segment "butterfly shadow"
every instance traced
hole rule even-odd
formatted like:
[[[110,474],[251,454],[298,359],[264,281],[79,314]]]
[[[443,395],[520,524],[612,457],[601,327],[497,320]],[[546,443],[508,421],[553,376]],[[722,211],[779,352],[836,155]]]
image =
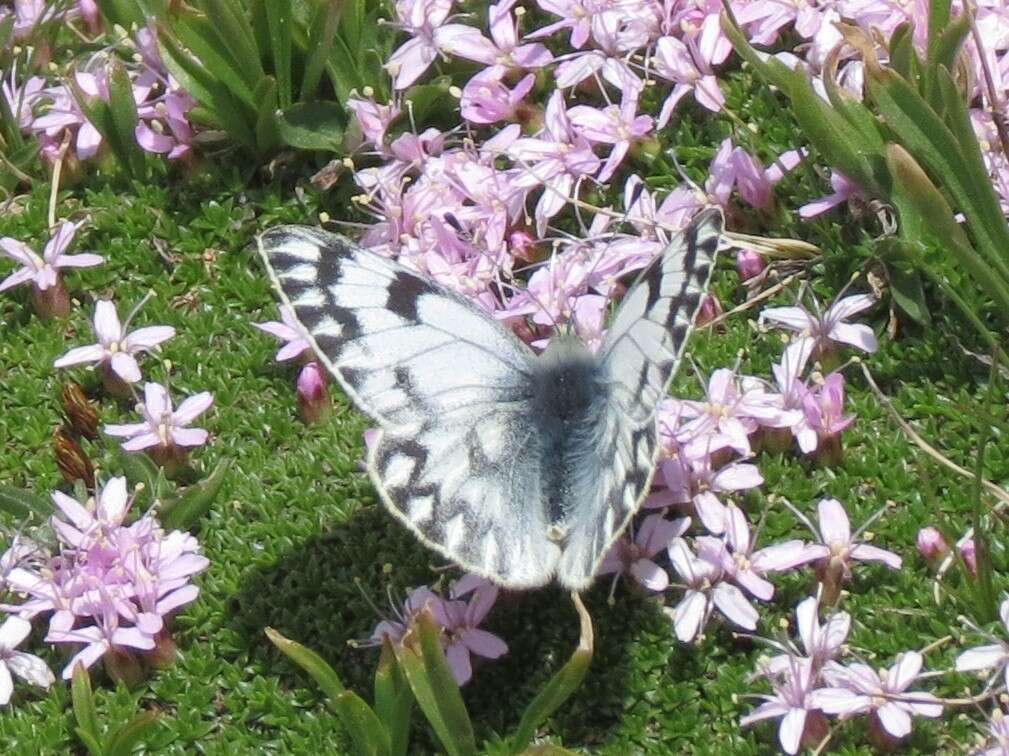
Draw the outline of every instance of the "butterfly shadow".
[[[228,616],[238,650],[262,674],[313,687],[265,638],[264,627],[270,627],[319,653],[337,672],[344,684],[370,700],[378,650],[356,645],[369,637],[379,618],[376,609],[390,616],[390,595],[398,604],[412,587],[434,582],[439,577],[431,569],[437,559],[377,507],[363,507],[344,523],[287,549],[273,563],[252,568],[242,577],[239,590],[229,602]],[[578,619],[569,596],[556,586],[528,592],[503,592],[483,627],[506,640],[510,652],[497,662],[474,659],[474,677],[463,691],[479,740],[513,732],[525,707],[567,659],[578,643]],[[663,635],[667,646],[673,646],[668,620],[660,613],[657,602],[626,586],[618,589],[615,604],[608,603],[609,579],[603,579],[585,598],[594,623],[596,644],[594,660],[581,687],[552,718],[549,729],[571,745],[606,743],[626,713],[625,679],[634,664],[632,652],[642,633]],[[414,739],[421,747],[438,747],[426,727],[415,725]],[[444,573],[445,581],[457,576],[456,570]]]

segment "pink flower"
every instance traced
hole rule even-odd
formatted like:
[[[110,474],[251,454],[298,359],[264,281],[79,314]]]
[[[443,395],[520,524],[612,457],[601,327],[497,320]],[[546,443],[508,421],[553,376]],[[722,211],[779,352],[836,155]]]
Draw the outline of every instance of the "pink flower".
[[[722,580],[723,575],[719,565],[704,559],[699,559],[691,552],[683,538],[675,538],[668,549],[670,561],[682,580],[686,583],[686,592],[675,608],[664,610],[671,619],[678,639],[683,642],[692,642],[702,630],[713,609],[717,607],[722,614],[733,623],[747,630],[755,630],[759,615],[739,588]]]
[[[596,10],[594,2],[580,2],[576,0],[537,0],[537,4],[545,11],[561,17],[560,21],[555,22],[528,35],[528,38],[541,38],[563,29],[571,29],[570,44],[573,49],[580,49],[588,41],[591,27],[591,21],[593,14]]]
[[[397,0],[396,7],[398,25],[412,37],[393,53],[385,65],[386,69],[394,79],[394,89],[399,90],[406,89],[421,77],[438,55],[439,47],[436,39],[437,31],[447,19],[452,7],[452,0]]]
[[[834,190],[832,194],[806,204],[799,208],[800,217],[808,219],[826,213],[831,209],[854,198],[860,198],[865,199],[865,195],[859,186],[838,171],[831,171],[830,183]]]
[[[642,585],[652,591],[663,591],[668,587],[669,581],[667,572],[657,565],[652,559],[656,554],[669,546],[673,538],[683,535],[689,527],[691,518],[666,519],[660,514],[653,514],[644,519],[634,534],[633,539],[623,536],[612,547],[598,570],[599,575],[616,573],[622,575],[629,574]]]
[[[855,420],[855,415],[844,415],[844,378],[839,372],[829,374],[816,392],[807,392],[803,399],[803,407],[806,424],[797,434],[797,439],[803,452],[808,453],[819,450],[822,459],[836,464],[840,462],[841,450],[839,435]]]
[[[545,46],[539,43],[518,45],[518,30],[514,15],[511,11],[517,0],[504,0],[489,7],[489,28],[492,40],[483,36],[478,29],[460,24],[449,24],[439,30],[437,37],[441,51],[489,66],[500,66],[506,69],[531,69],[543,67],[551,63],[554,57]]]
[[[725,99],[711,70],[703,61],[696,47],[696,38],[690,36],[686,42],[671,36],[665,36],[658,40],[653,60],[658,75],[674,83],[672,91],[664,103],[656,122],[657,128],[663,128],[669,121],[676,105],[687,93],[693,92],[694,98],[699,104],[713,112],[719,112],[725,104]]]
[[[401,112],[398,103],[382,104],[377,103],[373,98],[364,99],[356,97],[349,97],[346,103],[347,108],[353,112],[364,139],[379,151],[386,151],[385,140],[389,127]]]
[[[55,680],[54,675],[42,659],[32,654],[15,650],[30,633],[31,623],[19,616],[9,616],[0,626],[0,705],[8,705],[13,691],[13,674],[35,686],[48,689]]]
[[[202,392],[186,399],[174,411],[168,390],[160,384],[146,383],[144,391],[146,400],[137,406],[137,411],[144,416],[144,422],[120,425],[106,425],[104,431],[110,435],[128,439],[121,445],[124,451],[133,452],[154,448],[169,449],[175,447],[189,448],[204,445],[209,437],[205,429],[187,427],[213,404],[213,398],[209,392]]]
[[[778,734],[782,749],[789,754],[796,754],[802,744],[813,744],[827,734],[828,728],[813,690],[815,679],[812,663],[808,660],[794,660],[781,679],[773,683],[774,695],[761,695],[765,702],[741,719],[740,725],[744,727],[763,720],[781,718]]]
[[[498,587],[488,583],[472,590],[469,601],[453,600],[442,600],[432,607],[435,618],[445,631],[445,651],[449,665],[458,684],[463,685],[469,681],[472,675],[471,654],[495,660],[508,652],[508,648],[504,641],[497,636],[478,627],[483,621],[496,601],[499,591]]]
[[[282,322],[271,321],[264,323],[252,323],[254,327],[278,338],[285,342],[274,358],[279,362],[287,361],[299,356],[311,347],[304,333],[293,312],[287,305],[280,305],[279,309]]]
[[[438,608],[444,600],[427,586],[422,586],[412,590],[403,603],[402,608],[394,607],[394,616],[388,619],[384,619],[377,624],[373,631],[369,643],[380,646],[387,637],[394,643],[400,642],[405,635],[414,617],[424,610],[429,608],[438,617]]]
[[[881,724],[886,733],[898,740],[910,734],[912,727],[911,716],[936,718],[942,715],[942,704],[933,694],[907,690],[919,676],[922,664],[922,655],[914,650],[900,654],[894,666],[877,672],[865,664],[855,663],[845,667],[835,662],[829,662],[822,672],[829,686],[814,693],[813,698],[825,713],[847,716],[869,713]]]
[[[812,314],[801,306],[765,308],[759,315],[760,322],[770,321],[800,334],[801,338],[814,340],[815,355],[829,351],[837,344],[849,344],[869,353],[877,351],[878,345],[873,329],[861,324],[853,324],[845,322],[853,316],[871,307],[876,302],[873,296],[866,294],[847,296],[838,300],[823,314]]]
[[[963,542],[959,547],[959,553],[968,572],[973,576],[977,576],[977,564],[976,545],[974,539],[970,538]]]
[[[975,647],[962,652],[956,659],[955,666],[956,671],[969,671],[992,670],[988,686],[989,688],[1000,673],[1004,676],[1005,682],[1009,686],[1009,644],[1006,640],[983,631],[972,623],[968,623],[969,627],[977,633],[992,641],[992,644]],[[1005,598],[1000,605],[999,614],[1005,631],[1009,634],[1009,598]]]
[[[68,681],[72,677],[74,668],[79,663],[89,668],[100,659],[114,649],[154,650],[155,646],[154,638],[137,627],[122,627],[119,614],[113,607],[108,605],[104,607],[95,606],[93,617],[97,624],[74,629],[50,631],[45,642],[56,643],[82,644],[85,646],[73,656],[63,670],[62,678]],[[112,600],[106,599],[110,605]]]
[[[812,664],[813,673],[818,673],[827,662],[836,658],[847,638],[851,625],[851,616],[845,612],[835,612],[821,625],[819,619],[819,598],[809,597],[799,603],[796,608],[796,626],[805,656],[800,655],[798,649],[790,648],[773,641],[769,641],[787,653],[774,657],[761,664],[764,672],[771,675],[786,673],[795,659]]]
[[[511,91],[502,81],[508,70],[502,66],[492,66],[482,71],[470,79],[463,90],[460,106],[461,115],[469,122],[482,125],[504,120],[521,120],[517,115],[525,97],[535,84],[535,75],[529,73]]]
[[[568,115],[573,126],[589,141],[614,145],[611,152],[597,178],[601,182],[606,182],[613,174],[626,155],[633,143],[652,131],[654,126],[653,119],[647,115],[637,115],[638,102],[636,94],[632,96],[625,94],[620,106],[610,104],[601,110],[582,104],[569,109]]]
[[[55,234],[46,245],[41,258],[24,243],[9,237],[0,238],[0,252],[21,265],[21,269],[7,276],[0,284],[0,292],[21,284],[33,282],[36,289],[44,291],[57,285],[59,281],[59,271],[64,268],[92,267],[104,263],[104,258],[98,255],[89,253],[70,255],[64,254],[81,224],[65,221],[59,225]]]
[[[114,304],[108,300],[100,300],[96,303],[93,325],[94,331],[100,341],[95,344],[74,348],[54,362],[54,367],[60,368],[87,363],[95,363],[101,366],[106,366],[122,380],[128,383],[140,382],[142,376],[135,355],[139,353],[153,350],[160,344],[174,336],[176,332],[174,328],[167,326],[151,326],[138,329],[131,333],[127,332],[130,322],[137,312],[139,305],[128,316],[125,323],[121,324]]]

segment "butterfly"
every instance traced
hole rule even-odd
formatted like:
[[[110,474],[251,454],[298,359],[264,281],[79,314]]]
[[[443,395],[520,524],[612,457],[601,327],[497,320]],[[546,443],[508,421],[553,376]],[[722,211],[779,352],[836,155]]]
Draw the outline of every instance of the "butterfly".
[[[366,461],[369,474],[386,508],[429,547],[467,569],[508,588],[532,588],[556,581],[575,592],[587,588],[606,553],[629,523],[650,487],[659,452],[657,409],[678,366],[711,275],[723,222],[719,209],[703,210],[640,274],[627,291],[596,354],[591,352],[573,335],[555,334],[542,354],[535,353],[502,324],[472,302],[388,258],[369,252],[343,237],[305,226],[280,226],[259,236],[259,251],[281,300],[291,307],[319,359],[361,411],[381,427]]]

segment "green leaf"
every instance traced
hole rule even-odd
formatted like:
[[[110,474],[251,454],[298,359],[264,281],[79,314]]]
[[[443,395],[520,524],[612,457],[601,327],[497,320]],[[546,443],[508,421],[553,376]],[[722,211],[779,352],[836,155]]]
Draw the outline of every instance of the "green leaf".
[[[219,34],[206,18],[188,12],[174,23],[172,29],[179,40],[200,61],[208,75],[225,87],[238,99],[250,108],[256,108],[258,104],[254,96],[253,90],[262,77],[261,71],[257,73],[246,66],[241,66],[225,55],[219,40]]]
[[[121,61],[116,59],[109,65],[109,108],[112,133],[108,136],[115,139],[117,150],[124,168],[134,177],[140,178],[144,175],[146,167],[145,157],[136,140],[136,129],[139,119],[131,81]]]
[[[219,493],[232,463],[232,459],[225,459],[220,461],[210,476],[199,482],[187,487],[178,498],[170,502],[165,502],[159,514],[159,520],[166,529],[191,530],[200,518],[207,512]]]
[[[525,710],[511,742],[513,749],[517,752],[525,748],[534,737],[539,726],[574,693],[581,684],[592,660],[594,643],[591,619],[577,594],[572,594],[574,599],[580,622],[580,636],[579,643],[569,660],[547,683]]]
[[[265,76],[261,82],[255,93],[259,104],[255,127],[257,149],[260,155],[265,155],[276,149],[280,142],[279,122],[278,115],[277,85],[273,76]]]
[[[342,107],[335,102],[319,101],[296,104],[278,114],[276,120],[279,137],[286,145],[300,149],[342,152],[343,132],[346,121],[346,115]]]
[[[93,756],[105,753],[100,744],[101,740],[100,731],[89,674],[83,663],[78,662],[74,667],[71,682],[71,691],[72,705],[77,725],[77,732]]]
[[[107,28],[117,24],[127,30],[134,25],[139,27],[145,24],[144,12],[138,3],[133,0],[97,0],[98,9],[106,22]]]
[[[12,37],[13,29],[15,18],[15,14],[9,14],[0,19],[0,50],[5,50]]]
[[[435,117],[451,111],[450,103],[453,99],[450,94],[451,80],[450,76],[439,76],[429,83],[410,87],[403,95],[403,100],[410,103],[414,121],[418,124],[430,124]]]
[[[269,0],[265,5],[271,55],[277,87],[277,101],[281,109],[291,106],[293,94],[291,63],[293,24],[291,0]]]
[[[130,756],[139,742],[150,733],[159,720],[159,713],[152,711],[145,711],[136,715],[132,720],[116,731],[114,735],[108,740],[105,752],[106,756]]]
[[[211,27],[216,30],[221,46],[228,51],[232,59],[240,68],[249,87],[253,88],[265,74],[262,65],[262,50],[258,47],[254,32],[242,3],[237,0],[201,0],[200,6],[206,15]]]
[[[391,756],[405,756],[409,741],[409,730],[413,705],[413,695],[409,685],[400,668],[390,639],[385,637],[375,676],[375,712],[389,733]]]
[[[401,643],[394,646],[397,659],[418,704],[449,756],[468,756],[476,753],[475,742],[471,725],[462,701],[458,685],[452,676],[441,647],[440,630],[429,610],[426,609],[415,617],[412,625]],[[440,654],[440,666],[437,660]]]
[[[315,652],[301,644],[287,638],[272,628],[267,626],[264,631],[271,642],[287,657],[311,676],[319,686],[328,699],[334,700],[346,690],[333,668],[320,656]]]
[[[50,500],[34,493],[5,484],[0,483],[0,510],[9,514],[18,520],[23,521],[29,518],[35,518],[39,521],[44,521],[53,513],[53,506]]]
[[[925,298],[920,275],[915,271],[899,264],[887,265],[887,272],[892,296],[898,307],[914,321],[923,326],[931,325],[931,317]]]
[[[153,496],[157,496],[163,471],[147,454],[141,454],[122,452],[118,459],[118,465],[129,481],[134,484],[142,483]]]
[[[340,694],[330,702],[331,707],[338,715],[361,756],[387,756],[391,753],[388,733],[379,718],[360,696],[349,690]]]
[[[308,37],[305,49],[305,65],[300,92],[301,101],[311,100],[319,85],[326,61],[329,56],[340,19],[340,15],[343,4],[342,0],[317,0],[317,7],[308,27]]]

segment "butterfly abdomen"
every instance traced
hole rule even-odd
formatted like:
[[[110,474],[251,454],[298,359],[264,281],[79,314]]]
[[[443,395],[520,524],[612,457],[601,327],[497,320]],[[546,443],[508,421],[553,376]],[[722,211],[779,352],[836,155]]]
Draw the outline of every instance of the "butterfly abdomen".
[[[537,361],[537,369],[534,375],[534,421],[538,430],[537,448],[540,465],[544,519],[560,539],[566,530],[565,524],[577,502],[597,484],[599,437],[602,417],[609,400],[609,391],[596,358],[578,340],[560,337],[553,340],[548,349]]]

